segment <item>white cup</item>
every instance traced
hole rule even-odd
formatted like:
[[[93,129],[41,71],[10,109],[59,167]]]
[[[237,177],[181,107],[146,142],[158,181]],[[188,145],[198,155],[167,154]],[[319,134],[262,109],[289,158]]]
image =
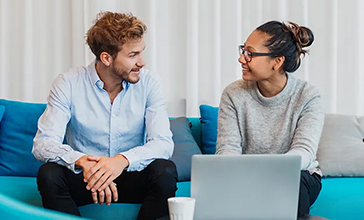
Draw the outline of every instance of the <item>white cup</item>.
[[[186,197],[173,197],[168,199],[168,203],[170,220],[193,220],[195,205],[195,200],[194,198]]]

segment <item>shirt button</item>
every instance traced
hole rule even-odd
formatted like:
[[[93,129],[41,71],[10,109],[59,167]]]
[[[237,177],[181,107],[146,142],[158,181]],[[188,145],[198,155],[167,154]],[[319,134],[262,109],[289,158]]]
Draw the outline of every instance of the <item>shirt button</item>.
[[[71,169],[71,166],[67,166],[68,169]]]
[[[111,138],[113,139],[114,141],[116,137],[115,136]]]
[[[115,114],[112,114],[112,118],[115,118]]]

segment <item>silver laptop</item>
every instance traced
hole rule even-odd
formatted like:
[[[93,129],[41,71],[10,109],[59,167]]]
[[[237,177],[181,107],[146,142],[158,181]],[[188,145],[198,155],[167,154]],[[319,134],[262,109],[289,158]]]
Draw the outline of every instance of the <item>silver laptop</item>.
[[[294,220],[297,216],[298,201],[300,178],[300,170],[301,160],[300,156],[292,155],[238,155],[234,156],[222,155],[193,155],[192,160],[191,183],[191,197],[196,199],[194,220],[231,220],[235,219],[244,220]]]

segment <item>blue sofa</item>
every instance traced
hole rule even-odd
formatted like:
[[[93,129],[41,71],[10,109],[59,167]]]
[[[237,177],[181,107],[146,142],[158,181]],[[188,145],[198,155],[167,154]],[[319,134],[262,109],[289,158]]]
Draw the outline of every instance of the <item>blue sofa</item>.
[[[111,204],[111,206],[92,204],[80,207],[82,218],[44,209],[41,204],[41,198],[37,189],[36,174],[41,163],[36,160],[31,153],[32,141],[37,129],[37,121],[47,105],[43,104],[29,103],[0,99],[0,219],[109,219],[135,219],[141,204]],[[364,178],[354,173],[347,177],[341,174],[331,174],[329,165],[327,177],[322,180],[323,187],[319,197],[311,209],[312,214],[332,219],[343,220],[364,219]],[[191,125],[187,129],[193,140],[189,140],[188,133],[181,135],[186,129],[179,129],[182,125],[170,122],[173,134],[180,139],[174,139],[176,146],[175,153],[183,154],[188,157],[196,153],[213,153],[216,140],[217,122],[217,116],[218,108],[204,105],[200,106],[201,118],[193,117],[188,119]],[[186,178],[178,182],[176,196],[190,196],[190,184],[187,171],[190,167],[190,160],[175,158],[177,166],[178,172]],[[364,127],[353,126],[359,131],[359,135],[364,135]],[[199,147],[199,151],[187,149],[194,144]],[[184,165],[180,163],[186,161]],[[182,141],[182,144],[177,141]]]

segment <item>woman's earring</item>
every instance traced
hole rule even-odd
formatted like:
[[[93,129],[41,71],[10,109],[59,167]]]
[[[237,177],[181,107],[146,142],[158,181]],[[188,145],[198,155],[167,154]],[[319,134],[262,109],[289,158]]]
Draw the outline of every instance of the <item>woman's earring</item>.
[[[272,70],[275,70],[274,66],[273,68],[272,66]]]

